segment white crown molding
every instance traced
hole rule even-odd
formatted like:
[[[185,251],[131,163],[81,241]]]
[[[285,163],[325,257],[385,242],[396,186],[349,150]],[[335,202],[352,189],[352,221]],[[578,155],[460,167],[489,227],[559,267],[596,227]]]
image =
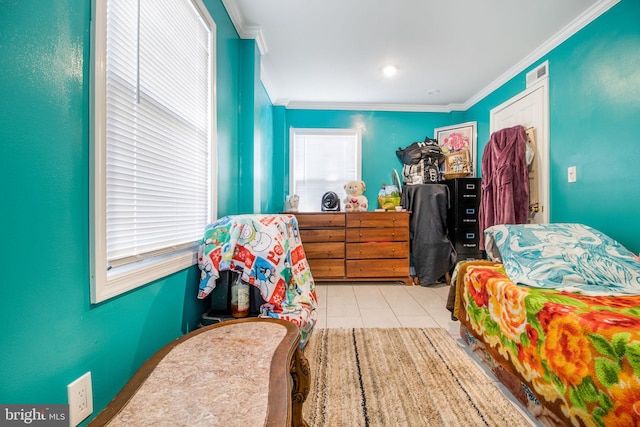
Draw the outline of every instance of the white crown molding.
[[[448,113],[452,111],[462,111],[464,106],[460,104],[438,105],[404,104],[351,103],[331,102],[310,102],[300,101],[278,100],[281,103],[278,105],[284,105],[288,109],[328,110],[342,110],[355,111],[359,110],[366,111],[379,111],[418,112],[429,112]]]
[[[239,36],[243,39],[254,39],[256,42],[258,48],[261,55],[266,55],[268,51],[264,37],[260,27],[254,26],[246,26],[239,32]]]
[[[246,24],[238,8],[235,0],[222,0],[224,6],[240,38],[245,39],[253,39],[255,40],[261,55],[265,55],[268,51],[266,43],[260,27],[256,26],[250,26]]]
[[[436,105],[402,104],[377,104],[355,103],[293,101],[277,98],[274,92],[274,87],[268,79],[261,67],[261,80],[274,106],[284,106],[289,109],[332,110],[394,111],[405,112],[440,112],[465,111],[533,64],[619,2],[621,0],[600,0],[575,19],[568,25],[472,97],[463,104]],[[241,38],[255,39],[261,55],[265,55],[267,51],[266,42],[259,26],[246,26],[234,0],[222,0],[236,30]]]
[[[575,19],[560,31],[524,58],[479,92],[466,101],[464,105],[464,110],[469,109],[478,102],[533,64],[593,21],[620,1],[621,0],[601,0],[596,3],[586,11]]]

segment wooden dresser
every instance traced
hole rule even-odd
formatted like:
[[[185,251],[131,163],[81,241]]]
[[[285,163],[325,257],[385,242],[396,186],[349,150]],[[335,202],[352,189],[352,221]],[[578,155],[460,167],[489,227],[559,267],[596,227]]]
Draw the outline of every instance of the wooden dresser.
[[[316,281],[401,281],[408,285],[412,285],[412,279],[410,275],[409,222],[409,212],[361,212],[353,213],[331,212],[319,213],[296,213],[302,241],[312,274]]]

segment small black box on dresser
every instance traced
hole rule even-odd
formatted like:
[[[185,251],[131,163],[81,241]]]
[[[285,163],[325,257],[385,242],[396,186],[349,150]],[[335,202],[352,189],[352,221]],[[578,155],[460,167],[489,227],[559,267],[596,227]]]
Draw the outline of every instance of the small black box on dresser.
[[[481,198],[481,178],[456,178],[443,181],[449,187],[450,195],[450,205],[447,217],[447,224],[449,237],[457,253],[457,257],[456,262],[467,259],[485,259],[484,251],[481,251],[479,246],[480,238],[479,220],[478,216]]]

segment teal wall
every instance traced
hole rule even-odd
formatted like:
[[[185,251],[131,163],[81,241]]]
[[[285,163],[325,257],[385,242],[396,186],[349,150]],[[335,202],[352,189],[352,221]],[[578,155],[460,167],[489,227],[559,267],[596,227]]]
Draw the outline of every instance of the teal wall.
[[[559,222],[572,220],[584,222],[606,231],[636,253],[640,252],[640,138],[637,128],[640,124],[640,2],[636,0],[624,0],[595,23],[584,29],[549,55],[550,66],[555,77],[550,87],[551,121],[552,170],[551,175],[553,220]],[[577,183],[567,184],[567,167],[577,165]]]
[[[640,122],[640,18],[640,1],[623,0],[618,4],[521,73],[467,111],[466,119],[478,121],[478,149],[481,154],[489,138],[489,111],[525,89],[525,73],[545,60],[549,60],[550,124],[550,222],[581,222],[602,230],[636,253],[640,252],[640,166],[640,139],[636,128]],[[577,166],[577,183],[567,183],[567,170],[569,166]]]
[[[253,177],[260,194],[258,212],[277,212],[281,211],[282,207],[279,201],[281,197],[279,193],[282,187],[280,184],[282,177],[282,168],[275,169],[273,165],[280,164],[280,159],[277,157],[278,153],[274,146],[273,124],[274,116],[274,108],[262,84],[257,84],[256,87],[255,132],[256,136],[256,145],[259,145],[260,149],[256,156],[256,170],[260,172]]]
[[[43,404],[67,403],[66,385],[89,370],[93,373],[94,415],[104,407],[148,357],[171,340],[193,329],[209,302],[196,300],[199,272],[195,266],[96,306],[89,305],[89,142],[90,0],[0,0],[0,118],[0,179],[2,183],[0,297],[1,310],[0,371],[0,403]],[[272,119],[269,114],[270,102],[264,100],[263,88],[241,87],[242,52],[239,38],[220,0],[204,0],[217,26],[217,138],[219,163],[218,184],[218,215],[238,213],[241,208],[238,186],[242,179],[253,182],[252,170],[241,172],[240,161],[243,148],[238,143],[242,121],[240,91],[259,92],[258,103],[264,122],[256,132],[271,140]]]

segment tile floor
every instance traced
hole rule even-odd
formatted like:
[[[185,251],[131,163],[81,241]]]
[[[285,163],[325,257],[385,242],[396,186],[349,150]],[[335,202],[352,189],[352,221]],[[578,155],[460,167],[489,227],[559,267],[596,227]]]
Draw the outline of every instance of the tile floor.
[[[495,377],[492,373],[485,368],[473,353],[468,351],[459,334],[459,322],[451,320],[451,313],[445,308],[450,286],[443,284],[426,287],[418,286],[408,286],[398,283],[332,283],[323,282],[315,284],[318,300],[318,319],[316,327],[321,328],[382,328],[405,327],[440,327],[448,330],[452,337],[458,342],[486,373],[490,380],[494,382],[512,402],[515,408],[528,418],[530,426],[542,426],[538,421],[532,419],[515,399]]]
[[[444,284],[431,287],[413,286],[407,286],[397,283],[322,283],[316,284],[316,291],[319,303],[317,328],[350,328],[441,327],[448,330],[455,338],[459,337],[458,322],[451,321],[451,314],[446,308],[446,302],[449,290],[448,286]]]

